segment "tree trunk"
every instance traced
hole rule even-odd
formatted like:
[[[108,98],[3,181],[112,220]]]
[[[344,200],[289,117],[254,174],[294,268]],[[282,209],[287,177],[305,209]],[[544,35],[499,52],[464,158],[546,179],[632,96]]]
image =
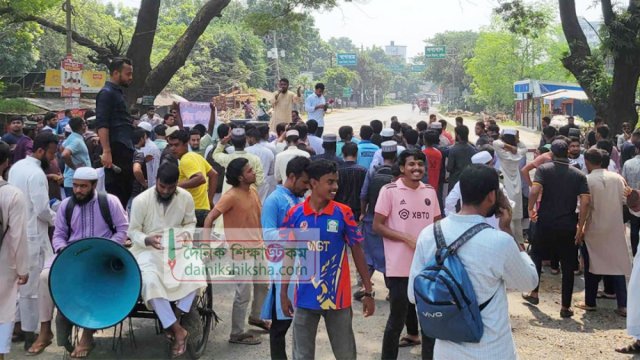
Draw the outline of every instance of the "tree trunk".
[[[640,63],[632,61],[625,56],[618,56],[614,62],[614,74],[605,116],[605,122],[611,129],[612,135],[621,133],[623,122],[629,122],[633,129],[638,120],[638,115],[635,104],[635,98],[638,81],[640,74]]]
[[[145,86],[148,75],[151,71],[151,67],[150,58],[155,36],[159,14],[161,0],[142,0],[138,14],[135,30],[130,43],[126,56],[132,61],[134,70],[134,77],[133,82],[126,91],[127,99],[130,105],[135,103],[136,99],[144,95],[157,95],[155,94],[145,94],[143,90]]]

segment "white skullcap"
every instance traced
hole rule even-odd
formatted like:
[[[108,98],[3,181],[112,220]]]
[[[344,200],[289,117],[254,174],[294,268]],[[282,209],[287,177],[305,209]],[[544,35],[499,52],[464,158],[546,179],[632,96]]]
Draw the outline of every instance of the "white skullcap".
[[[383,128],[380,134],[383,137],[392,137],[395,135],[395,131],[391,128]]]
[[[91,181],[98,180],[98,175],[97,171],[93,168],[89,167],[80,167],[75,170],[73,177],[74,180],[87,180]]]
[[[515,129],[504,129],[503,131],[503,135],[509,135],[516,136],[517,134],[517,130]]]
[[[140,122],[138,125],[138,127],[143,129],[147,132],[152,132],[153,130],[153,128],[151,124],[147,122]]]
[[[293,129],[286,132],[286,137],[295,136],[299,136],[299,134],[298,130]]]
[[[491,155],[488,151],[481,151],[472,156],[471,160],[473,164],[486,164],[492,161],[493,161],[493,157]]]
[[[168,127],[165,131],[165,136],[169,136],[176,131],[177,131],[181,129],[177,126],[170,126],[172,127]]]

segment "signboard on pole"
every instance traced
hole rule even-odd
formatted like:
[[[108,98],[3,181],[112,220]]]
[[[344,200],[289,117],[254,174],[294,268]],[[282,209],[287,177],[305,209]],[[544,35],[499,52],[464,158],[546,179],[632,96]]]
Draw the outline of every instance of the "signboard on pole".
[[[103,71],[83,70],[81,73],[81,93],[89,93],[94,94],[99,92],[104,85],[107,79],[107,73]],[[61,69],[47,69],[46,74],[44,88],[44,92],[55,92],[60,93],[62,81],[61,78]]]
[[[411,72],[417,73],[421,73],[425,71],[426,69],[426,65],[422,64],[413,64],[415,65],[411,65]]]
[[[399,73],[403,71],[404,69],[404,65],[400,64],[389,64],[386,66],[388,70],[394,73]]]
[[[180,116],[184,127],[189,127],[191,128],[197,124],[203,124],[207,129],[209,122],[211,111],[210,104],[205,102],[180,102],[179,105]]]
[[[337,65],[340,66],[356,66],[357,64],[357,54],[355,53],[339,53],[336,55],[337,61]]]
[[[66,98],[68,97],[79,98],[81,93],[81,76],[83,64],[80,63],[73,60],[72,56],[67,56],[61,63],[61,97]]]
[[[343,90],[343,97],[348,98],[350,98],[351,97],[353,92],[351,87],[344,87]]]
[[[426,46],[425,49],[425,58],[428,59],[442,59],[446,58],[446,46]]]

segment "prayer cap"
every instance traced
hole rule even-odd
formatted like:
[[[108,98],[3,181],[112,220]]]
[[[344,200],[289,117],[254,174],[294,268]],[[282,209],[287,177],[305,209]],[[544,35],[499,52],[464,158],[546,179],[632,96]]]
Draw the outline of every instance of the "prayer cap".
[[[492,161],[493,161],[493,157],[491,155],[488,151],[481,151],[472,156],[471,160],[473,164],[486,164]]]
[[[139,128],[143,129],[147,132],[152,132],[153,130],[153,128],[151,124],[147,122],[140,122],[138,126]]]
[[[380,134],[383,137],[392,137],[395,135],[395,131],[391,128],[383,128]]]
[[[292,129],[286,132],[286,137],[295,136],[299,136],[299,134],[298,130]]]
[[[178,126],[170,126],[172,127],[168,127],[165,131],[165,135],[168,136],[169,136],[176,131],[180,130]]]
[[[504,129],[503,131],[503,135],[509,135],[516,136],[517,134],[517,130],[515,129]]]
[[[98,180],[98,175],[97,171],[93,168],[89,167],[80,167],[75,170],[73,177],[74,180],[87,180],[91,181]]]
[[[323,142],[326,143],[336,143],[337,141],[337,135],[333,134],[324,134],[322,137]]]
[[[395,141],[386,141],[381,143],[381,152],[384,153],[396,153],[397,151],[397,142]]]
[[[241,138],[245,137],[245,132],[244,128],[235,128],[231,130],[231,137],[234,138]]]

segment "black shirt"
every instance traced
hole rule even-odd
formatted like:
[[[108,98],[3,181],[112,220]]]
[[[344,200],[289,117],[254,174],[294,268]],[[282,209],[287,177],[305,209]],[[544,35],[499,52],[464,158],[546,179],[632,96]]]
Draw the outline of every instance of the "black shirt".
[[[589,189],[586,176],[579,170],[569,164],[568,159],[554,159],[554,161],[541,165],[536,171],[534,179],[534,183],[542,184],[542,196],[538,213],[538,222],[539,226],[549,229],[562,230],[574,230],[577,225],[577,216],[576,211],[578,196],[585,194],[589,194]]]
[[[315,155],[311,156],[311,160],[318,160],[322,159],[336,162],[338,166],[339,166],[345,162],[340,158],[335,155],[335,153],[330,153],[326,152],[324,153],[319,155]]]
[[[367,173],[367,169],[353,161],[345,161],[343,164],[339,165],[338,172],[338,190],[334,200],[349,206],[352,210],[356,219],[359,218],[361,211],[360,195]]]
[[[463,170],[468,166],[472,164],[471,160],[472,156],[476,154],[477,150],[474,146],[468,143],[461,143],[457,143],[449,149],[447,169],[450,173],[449,178],[449,187],[452,189],[457,182]]]
[[[104,87],[101,89],[96,98],[96,129],[105,128],[109,129],[110,144],[119,143],[132,150],[134,149],[131,137],[134,128],[123,91],[121,87],[110,82],[106,82]]]
[[[559,128],[558,134],[568,137],[570,129],[574,128],[575,129],[580,129],[580,127],[578,125],[574,124],[568,124]]]

